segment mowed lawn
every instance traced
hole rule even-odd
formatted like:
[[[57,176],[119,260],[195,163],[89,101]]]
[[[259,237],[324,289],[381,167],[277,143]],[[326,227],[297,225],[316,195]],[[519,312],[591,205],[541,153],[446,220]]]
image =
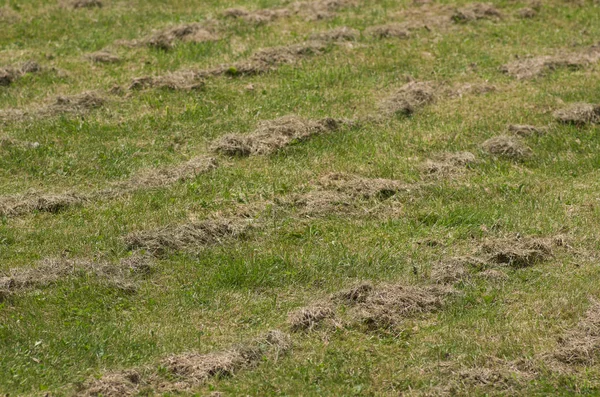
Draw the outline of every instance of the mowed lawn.
[[[499,1],[476,3],[460,0],[311,0],[300,2],[280,0],[100,0],[25,0],[0,6],[0,394],[44,396],[210,395],[295,396],[600,395],[600,2],[592,0]]]

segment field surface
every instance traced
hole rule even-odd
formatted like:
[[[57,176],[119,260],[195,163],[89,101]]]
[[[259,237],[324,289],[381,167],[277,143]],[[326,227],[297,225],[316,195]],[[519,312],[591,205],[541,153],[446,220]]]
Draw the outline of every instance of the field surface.
[[[600,395],[600,2],[592,0],[500,0],[489,3],[425,0],[27,0],[0,2],[0,396],[126,396],[149,395],[254,396],[473,396]]]

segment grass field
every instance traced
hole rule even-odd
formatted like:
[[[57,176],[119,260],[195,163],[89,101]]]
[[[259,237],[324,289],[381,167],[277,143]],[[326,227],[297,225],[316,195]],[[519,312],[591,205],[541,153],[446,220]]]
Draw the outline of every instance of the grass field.
[[[0,9],[0,394],[45,396],[222,395],[376,396],[515,395],[600,395],[600,2],[591,0],[503,1],[481,4],[458,0],[311,0],[301,3],[282,0],[127,1],[121,0],[5,1]]]

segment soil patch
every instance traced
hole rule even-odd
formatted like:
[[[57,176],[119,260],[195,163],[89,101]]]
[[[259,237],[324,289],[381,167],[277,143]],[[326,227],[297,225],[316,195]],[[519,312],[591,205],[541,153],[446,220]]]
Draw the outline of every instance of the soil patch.
[[[486,19],[498,19],[502,17],[501,13],[495,6],[490,3],[473,3],[464,7],[457,9],[452,16],[452,21],[459,23],[463,23],[477,20]]]
[[[531,79],[543,75],[548,72],[563,67],[577,69],[583,68],[600,61],[600,43],[591,47],[578,51],[560,51],[553,55],[542,56],[519,59],[504,65],[499,69],[503,72],[518,79]]]
[[[499,135],[501,136],[494,137],[487,140],[482,144],[482,149],[495,156],[503,157],[514,160],[523,160],[529,157],[533,154],[532,150],[521,140],[517,137],[504,135]]]
[[[308,120],[292,115],[273,120],[261,122],[256,130],[250,134],[228,134],[219,139],[212,145],[212,151],[229,156],[243,156],[264,155],[272,153],[281,149],[297,141],[305,140],[313,136],[327,133],[338,130],[341,126],[350,123],[347,121],[328,118],[319,120]]]
[[[224,218],[213,220],[207,220],[203,222],[198,222],[188,223],[181,225],[164,227],[159,229],[134,232],[127,235],[124,240],[129,250],[140,249],[144,249],[156,256],[161,256],[165,254],[169,251],[197,251],[204,247],[220,243],[226,240],[237,238],[241,238],[247,234],[252,228],[251,220],[239,218]]]
[[[555,111],[553,115],[559,122],[567,124],[583,125],[588,124],[600,124],[600,105],[596,104],[578,103],[569,105],[565,108]]]
[[[117,63],[121,61],[121,58],[107,51],[96,51],[98,52],[94,52],[87,55],[87,58],[96,63]]]
[[[476,158],[474,154],[465,151],[465,152],[442,153],[436,156],[432,159],[426,160],[422,166],[423,171],[428,175],[437,176],[449,176],[461,173],[466,169],[466,167],[476,162]]]
[[[545,135],[548,131],[548,127],[539,127],[531,125],[515,124],[510,124],[508,127],[508,131],[513,134],[523,137],[534,136],[540,136]]]
[[[375,199],[384,200],[400,192],[408,192],[413,190],[413,186],[394,180],[379,178],[364,178],[356,175],[341,173],[332,173],[324,176],[319,180],[319,184],[326,189],[333,190],[355,197],[366,199],[377,198]]]
[[[352,41],[357,41],[360,37],[360,32],[356,29],[350,28],[345,26],[323,32],[313,33],[310,37],[311,40],[315,40],[329,42]]]
[[[370,36],[381,39],[388,38],[397,38],[406,39],[410,37],[410,31],[405,25],[399,24],[388,24],[384,25],[380,25],[371,27],[366,29],[365,33]]]
[[[436,90],[433,84],[429,82],[418,82],[414,81],[408,83],[403,86],[396,92],[382,102],[380,106],[383,112],[388,115],[394,115],[398,114],[403,115],[411,115],[420,109],[434,102],[436,98]]]
[[[576,328],[566,333],[559,341],[560,346],[555,352],[553,357],[561,363],[568,365],[580,365],[589,366],[594,365],[600,361],[600,302],[593,300],[585,316],[579,323]]]

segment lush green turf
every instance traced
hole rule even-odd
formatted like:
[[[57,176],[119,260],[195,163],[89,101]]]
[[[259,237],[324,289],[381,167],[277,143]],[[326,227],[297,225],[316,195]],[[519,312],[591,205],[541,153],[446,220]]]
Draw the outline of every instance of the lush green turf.
[[[129,254],[121,238],[128,232],[199,219],[240,204],[266,201],[310,189],[310,182],[329,172],[345,172],[417,183],[430,180],[420,172],[419,164],[436,152],[469,150],[480,159],[463,177],[435,180],[414,194],[391,199],[399,210],[387,218],[331,216],[306,220],[284,213],[265,213],[266,223],[243,239],[204,249],[199,253],[174,253],[158,261],[157,270],[132,294],[110,287],[92,275],[75,276],[0,302],[0,391],[11,395],[70,394],[77,383],[107,371],[146,365],[175,352],[221,350],[273,328],[285,329],[287,312],[362,280],[427,283],[431,264],[443,258],[470,253],[482,239],[515,234],[539,236],[567,235],[573,248],[534,268],[508,271],[509,279],[501,283],[478,281],[457,286],[461,293],[442,311],[407,320],[400,334],[368,334],[352,329],[294,335],[294,349],[288,354],[227,378],[212,379],[196,391],[201,394],[216,390],[229,395],[396,395],[413,390],[425,391],[448,382],[445,362],[462,369],[484,364],[492,357],[510,360],[531,357],[555,350],[558,337],[585,313],[590,297],[600,297],[598,257],[600,130],[597,126],[576,127],[553,124],[552,111],[569,102],[600,103],[599,66],[575,70],[562,69],[531,81],[517,81],[499,72],[498,67],[520,55],[544,55],[567,47],[592,45],[600,39],[600,7],[594,1],[547,1],[536,19],[524,20],[511,16],[526,2],[494,1],[505,16],[501,21],[482,20],[437,32],[417,31],[408,40],[376,40],[365,36],[349,45],[331,45],[326,53],[260,76],[210,79],[201,91],[148,90],[109,98],[107,106],[84,115],[66,115],[2,122],[0,135],[40,144],[39,148],[0,146],[0,193],[94,191],[144,168],[178,163],[209,151],[210,142],[228,132],[250,132],[259,121],[294,113],[308,118],[339,117],[360,119],[359,126],[295,144],[273,155],[221,160],[222,167],[189,181],[69,209],[55,214],[39,213],[0,220],[0,270],[33,266],[39,259],[64,255],[80,258],[105,257],[115,261]],[[281,1],[106,1],[103,8],[74,10],[54,2],[31,0],[7,4],[0,31],[0,67],[35,59],[44,69],[0,88],[0,108],[35,108],[57,96],[91,90],[107,91],[116,84],[125,86],[135,77],[191,68],[203,68],[245,59],[258,49],[301,42],[312,32],[343,25],[360,29],[400,20],[399,11],[413,6],[411,1],[376,0],[342,10],[333,20],[309,21],[294,17],[259,26],[219,17],[224,8],[243,5],[251,9],[281,6]],[[408,118],[374,119],[378,102],[406,82],[407,75],[421,81],[489,83],[498,89],[488,94],[443,99]],[[179,43],[173,51],[116,46],[114,40],[138,38],[166,25],[210,19],[220,19],[223,39],[213,43]],[[513,391],[517,394],[600,395],[600,366],[594,365],[567,374],[547,371]],[[515,162],[486,155],[479,145],[488,138],[505,132],[507,123],[552,124],[547,136],[525,138],[534,153],[529,160]],[[91,64],[84,54],[109,47],[124,59],[115,65]],[[421,244],[426,238],[440,242],[435,247]],[[460,5],[468,2],[443,0],[435,3]],[[494,393],[468,387],[463,392]]]

